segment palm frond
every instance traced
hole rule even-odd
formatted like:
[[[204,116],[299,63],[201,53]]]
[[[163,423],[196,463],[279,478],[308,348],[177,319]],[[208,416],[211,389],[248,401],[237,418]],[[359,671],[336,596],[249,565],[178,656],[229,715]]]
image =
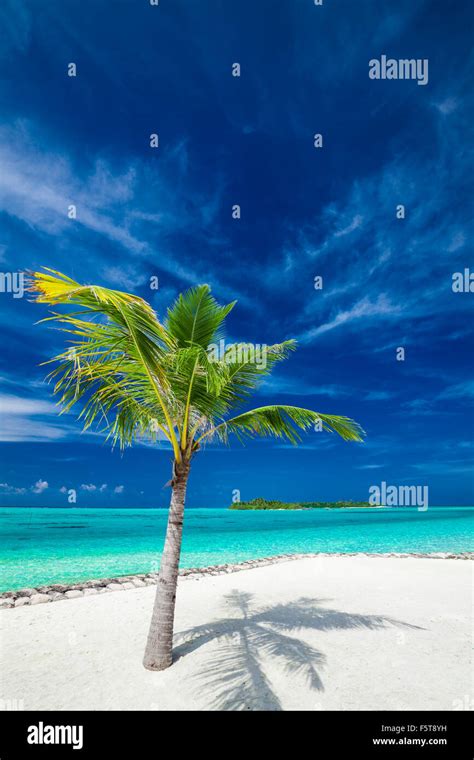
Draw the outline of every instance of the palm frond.
[[[348,417],[324,414],[298,407],[286,405],[273,405],[253,409],[223,422],[216,426],[198,440],[216,435],[219,439],[227,441],[229,433],[233,433],[241,440],[246,437],[273,437],[286,439],[295,444],[302,440],[299,431],[305,431],[319,423],[325,431],[335,432],[346,441],[362,441],[365,433],[357,423]]]
[[[145,435],[154,438],[162,434],[170,440],[177,460],[194,452],[202,441],[215,437],[226,442],[231,433],[243,441],[246,437],[267,436],[285,439],[295,444],[301,439],[301,433],[318,424],[321,429],[338,433],[344,440],[361,441],[364,435],[359,425],[347,417],[324,414],[298,407],[285,405],[263,406],[226,419],[231,412],[244,403],[279,361],[286,359],[295,347],[295,341],[289,340],[271,346],[240,343],[224,345],[224,351],[216,356],[210,349],[220,341],[225,319],[236,302],[221,307],[213,298],[207,285],[192,288],[178,298],[162,324],[150,305],[140,297],[100,286],[80,284],[63,274],[51,269],[29,274],[28,289],[39,303],[80,308],[62,313],[53,312],[44,321],[52,323],[68,336],[68,348],[44,363],[55,365],[48,378],[55,382],[54,391],[64,412],[80,405],[79,417],[87,430],[95,424],[101,424],[108,437],[124,446]]]
[[[264,347],[264,352],[262,356],[263,361],[257,362],[250,352],[246,356],[245,349],[249,344],[234,344],[227,346],[225,354],[221,361],[227,369],[227,382],[223,385],[221,393],[229,401],[229,408],[235,408],[238,402],[243,401],[251,395],[254,390],[260,386],[267,376],[271,374],[275,364],[288,358],[291,352],[296,349],[296,340],[288,340],[281,343]],[[233,360],[233,355],[241,358]]]
[[[167,332],[176,339],[179,347],[185,348],[195,344],[207,350],[209,344],[220,339],[221,335],[220,329],[227,315],[235,305],[235,301],[225,306],[220,306],[210,293],[209,285],[201,285],[190,289],[185,293],[179,296],[172,307],[168,311],[166,323]]]
[[[147,384],[159,405],[166,422],[166,433],[173,446],[176,458],[181,458],[169,401],[172,395],[163,357],[174,347],[174,342],[160,323],[154,311],[147,302],[136,296],[102,287],[80,285],[61,273],[49,269],[44,272],[34,272],[29,276],[28,289],[40,303],[78,305],[85,309],[78,319],[77,314],[61,316],[54,314],[49,319],[60,323],[62,331],[77,337],[72,341],[71,356],[59,355],[52,360],[59,363],[58,374],[60,379],[57,391],[66,389],[66,395],[61,398],[67,409],[101,378],[107,375],[123,375],[125,361],[133,379],[138,377]],[[89,427],[95,419],[104,420],[102,405],[98,403],[88,403],[86,416]],[[106,324],[82,318],[86,313],[108,318]],[[125,429],[112,423],[115,431]]]

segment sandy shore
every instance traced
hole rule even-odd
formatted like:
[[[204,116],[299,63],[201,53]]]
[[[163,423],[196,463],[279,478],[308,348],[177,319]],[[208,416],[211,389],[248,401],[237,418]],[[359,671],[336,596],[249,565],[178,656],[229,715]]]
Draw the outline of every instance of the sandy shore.
[[[0,699],[24,709],[142,709],[305,710],[466,709],[472,699],[470,659],[472,561],[322,556],[261,567],[227,575],[180,578],[176,619],[176,663],[162,674],[143,670],[141,661],[154,595],[153,586],[73,599],[64,602],[6,610],[0,615],[2,684]]]

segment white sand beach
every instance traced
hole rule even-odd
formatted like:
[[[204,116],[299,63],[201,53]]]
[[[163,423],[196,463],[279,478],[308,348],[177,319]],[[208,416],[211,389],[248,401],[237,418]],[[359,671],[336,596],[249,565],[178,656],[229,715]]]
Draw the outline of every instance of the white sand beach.
[[[141,662],[154,596],[154,586],[2,611],[0,615],[2,682],[0,700],[15,701],[22,709],[269,710],[411,710],[466,709],[472,699],[471,640],[472,612],[472,562],[463,560],[324,556],[291,561],[225,575],[180,578],[176,614],[176,660],[169,670],[157,674],[143,669]]]

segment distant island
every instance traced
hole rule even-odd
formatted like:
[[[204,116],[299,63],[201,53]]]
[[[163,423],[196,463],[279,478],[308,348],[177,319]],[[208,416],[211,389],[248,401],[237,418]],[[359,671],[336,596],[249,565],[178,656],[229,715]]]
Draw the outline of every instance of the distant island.
[[[235,502],[230,505],[230,509],[239,510],[286,510],[323,509],[356,508],[374,508],[367,502],[342,501],[332,502],[302,502],[288,503],[275,500],[269,500],[259,497],[247,502]]]

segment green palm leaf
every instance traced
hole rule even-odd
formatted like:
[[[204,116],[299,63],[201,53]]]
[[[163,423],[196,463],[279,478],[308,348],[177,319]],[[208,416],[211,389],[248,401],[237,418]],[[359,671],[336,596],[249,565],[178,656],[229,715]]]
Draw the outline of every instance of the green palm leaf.
[[[185,294],[180,295],[172,307],[168,311],[166,326],[168,331],[176,340],[179,347],[185,348],[191,345],[197,345],[207,350],[210,343],[218,341],[222,334],[220,330],[225,318],[235,305],[235,301],[225,306],[220,306],[212,296],[208,284],[189,289]]]
[[[162,323],[148,303],[137,296],[95,285],[82,285],[52,269],[30,274],[29,289],[38,302],[66,306],[79,306],[81,310],[53,314],[44,321],[55,323],[68,337],[69,348],[46,362],[56,365],[48,377],[55,382],[54,391],[64,412],[80,405],[79,417],[86,429],[98,424],[113,441],[128,446],[138,437],[166,437],[172,444],[176,460],[191,456],[201,443],[214,437],[227,442],[230,433],[242,440],[249,437],[264,436],[283,438],[295,444],[301,439],[301,433],[319,424],[322,429],[336,433],[347,441],[361,441],[364,434],[359,425],[347,417],[324,414],[288,405],[272,405],[244,412],[229,419],[229,415],[248,398],[279,361],[286,359],[295,348],[294,340],[264,347],[264,360],[259,365],[252,352],[253,344],[226,344],[224,354],[216,358],[209,349],[222,338],[225,318],[236,302],[221,307],[212,296],[208,285],[198,286],[179,296]]]
[[[49,319],[60,323],[62,330],[73,337],[70,350],[53,358],[58,365],[50,377],[58,378],[54,391],[61,394],[61,402],[67,410],[91,390],[92,394],[81,415],[88,428],[96,421],[103,421],[123,445],[130,442],[130,430],[143,430],[143,425],[118,425],[114,416],[109,420],[99,399],[97,386],[106,382],[105,377],[128,381],[129,386],[138,379],[146,386],[148,397],[152,395],[166,423],[163,431],[172,444],[176,458],[181,459],[173,415],[172,393],[166,371],[165,354],[173,349],[175,342],[160,322],[149,304],[137,296],[97,286],[83,286],[55,270],[47,269],[43,272],[33,272],[29,278],[28,289],[40,303],[78,305],[85,310],[78,315],[89,319],[79,318],[76,312],[62,317],[55,313]],[[94,321],[96,317],[105,318],[106,322]],[[123,415],[123,411],[117,407],[115,411]],[[128,434],[120,436],[122,430]]]
[[[338,433],[345,441],[363,441],[364,432],[358,424],[349,418],[342,416],[328,415],[298,407],[283,405],[273,405],[253,409],[223,422],[201,436],[200,440],[215,436],[222,440],[227,441],[229,433],[233,433],[241,440],[246,437],[268,437],[285,438],[295,445],[301,438],[299,431],[305,431],[319,423],[323,430]]]

